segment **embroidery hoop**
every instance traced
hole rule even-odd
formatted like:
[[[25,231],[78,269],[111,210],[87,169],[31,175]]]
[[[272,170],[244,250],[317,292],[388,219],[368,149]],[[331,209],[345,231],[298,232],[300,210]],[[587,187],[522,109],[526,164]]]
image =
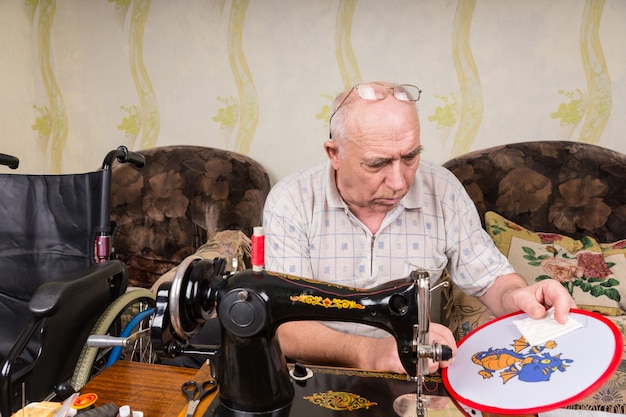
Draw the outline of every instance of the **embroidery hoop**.
[[[580,400],[596,391],[612,374],[619,365],[623,347],[622,337],[616,326],[606,318],[598,314],[580,310],[571,310],[572,317],[582,323],[583,327],[555,339],[557,346],[551,349],[546,349],[536,355],[541,356],[545,353],[555,356],[561,353],[561,359],[572,359],[573,363],[568,363],[564,373],[557,370],[550,375],[549,381],[533,382],[524,382],[514,377],[506,382],[500,376],[500,371],[495,371],[492,378],[485,379],[477,373],[483,368],[472,361],[472,357],[476,352],[486,351],[490,348],[503,348],[512,349],[512,342],[522,336],[512,321],[529,317],[524,313],[518,312],[495,319],[474,330],[458,343],[458,351],[453,364],[441,371],[444,384],[449,394],[459,405],[484,412],[504,414],[535,414],[563,407]],[[527,348],[521,352],[528,352]]]

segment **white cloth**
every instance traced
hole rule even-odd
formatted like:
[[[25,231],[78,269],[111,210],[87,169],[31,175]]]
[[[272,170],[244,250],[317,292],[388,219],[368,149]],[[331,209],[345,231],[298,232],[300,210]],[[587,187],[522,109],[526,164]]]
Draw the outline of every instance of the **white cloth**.
[[[581,323],[570,315],[565,324],[558,323],[554,316],[554,307],[547,311],[543,318],[539,319],[527,318],[519,320],[513,320],[513,322],[529,344],[534,346],[541,345],[560,336],[571,332],[584,326]]]

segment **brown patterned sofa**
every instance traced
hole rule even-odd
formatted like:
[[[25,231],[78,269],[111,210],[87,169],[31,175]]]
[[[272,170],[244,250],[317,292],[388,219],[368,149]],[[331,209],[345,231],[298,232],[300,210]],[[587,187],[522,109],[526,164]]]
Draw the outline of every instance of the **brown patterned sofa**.
[[[626,336],[626,155],[596,145],[563,141],[537,141],[508,144],[472,152],[448,161],[444,165],[458,177],[475,203],[485,227],[498,247],[509,259],[518,272],[530,282],[548,277],[559,279],[570,291],[580,308],[605,314]],[[451,285],[448,292],[449,299],[445,311],[456,337],[461,338],[475,328],[494,317],[478,301],[467,296]],[[597,410],[621,414],[626,413],[626,358],[624,358],[612,378],[594,394],[569,407],[574,409]]]
[[[256,161],[248,157],[234,152],[206,147],[180,145],[159,147],[137,151],[146,157],[146,166],[139,169],[128,164],[114,165],[112,173],[111,196],[111,216],[116,225],[113,236],[113,243],[117,258],[126,263],[129,273],[130,285],[149,288],[165,273],[177,265],[185,258],[208,244],[214,248],[220,245],[227,247],[231,243],[246,243],[247,237],[251,236],[253,227],[261,225],[263,204],[270,188],[270,182],[266,170]]]

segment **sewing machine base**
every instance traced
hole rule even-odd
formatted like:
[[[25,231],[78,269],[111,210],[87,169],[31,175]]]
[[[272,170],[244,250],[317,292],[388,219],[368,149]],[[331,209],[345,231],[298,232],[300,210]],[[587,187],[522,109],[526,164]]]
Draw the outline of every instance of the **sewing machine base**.
[[[398,408],[403,406],[402,401],[395,401],[399,397],[409,394],[415,395],[417,383],[408,381],[401,375],[379,372],[364,371],[341,368],[321,367],[308,367],[312,374],[310,378],[302,381],[292,380],[295,394],[291,405],[281,410],[266,413],[234,412],[221,404],[218,396],[208,408],[203,417],[337,417],[344,414],[353,417],[365,417],[376,416],[399,417],[412,415]],[[454,405],[448,396],[439,375],[428,375],[423,386],[425,401],[430,403],[429,409],[447,409],[447,415],[464,416]]]

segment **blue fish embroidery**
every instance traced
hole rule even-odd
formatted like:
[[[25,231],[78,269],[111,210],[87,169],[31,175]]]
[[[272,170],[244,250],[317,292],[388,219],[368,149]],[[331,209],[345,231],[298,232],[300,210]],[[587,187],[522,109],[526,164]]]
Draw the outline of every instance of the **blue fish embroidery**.
[[[549,381],[552,374],[557,371],[564,372],[573,360],[561,358],[561,353],[554,356],[543,350],[554,349],[557,345],[555,341],[549,341],[540,346],[530,346],[522,336],[511,344],[512,348],[493,348],[475,353],[471,358],[474,363],[483,368],[477,373],[485,379],[491,378],[498,372],[504,383],[515,377],[519,380],[525,382],[538,382]]]

